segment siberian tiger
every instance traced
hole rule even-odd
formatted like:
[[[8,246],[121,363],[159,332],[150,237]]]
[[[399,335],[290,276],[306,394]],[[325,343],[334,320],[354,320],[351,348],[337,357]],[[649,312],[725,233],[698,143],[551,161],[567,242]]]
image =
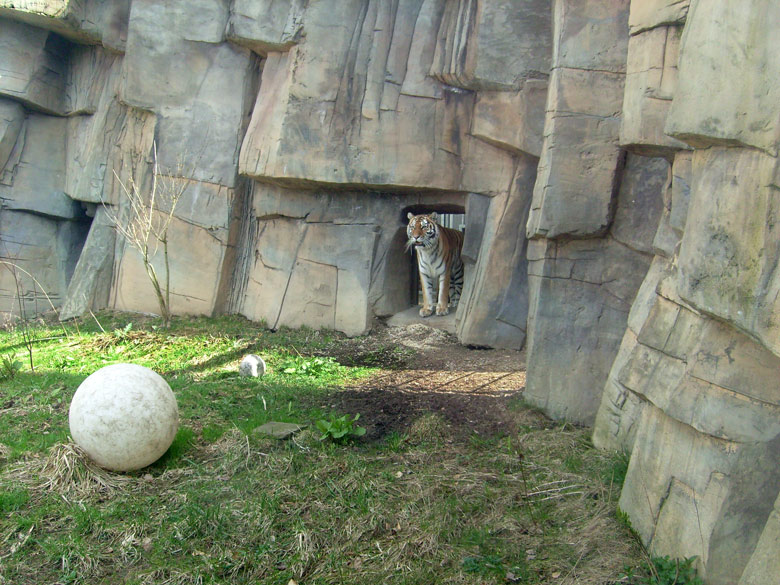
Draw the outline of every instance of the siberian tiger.
[[[433,312],[433,304],[437,297],[436,315],[445,315],[449,313],[449,306],[456,307],[460,298],[463,284],[463,265],[461,259],[461,252],[463,241],[463,232],[441,226],[436,223],[438,216],[435,212],[425,215],[415,215],[410,212],[408,216],[409,222],[407,229],[408,242],[406,246],[407,250],[412,247],[416,249],[418,267],[423,293],[423,305],[419,312],[422,317],[430,316]]]

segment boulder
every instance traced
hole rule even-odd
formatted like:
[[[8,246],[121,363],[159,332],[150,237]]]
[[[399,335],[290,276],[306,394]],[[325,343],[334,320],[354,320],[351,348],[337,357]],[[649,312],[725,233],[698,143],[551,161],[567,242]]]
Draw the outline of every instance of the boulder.
[[[245,355],[242,359],[239,365],[239,374],[243,377],[262,377],[266,371],[266,365],[262,357],[254,354]]]
[[[131,471],[145,467],[155,462],[166,452],[174,440],[179,426],[177,401],[169,385],[160,375],[148,368],[135,364],[121,363],[106,366],[94,372],[80,384],[74,395],[69,408],[69,428],[74,440],[96,464],[104,468],[116,471]]]

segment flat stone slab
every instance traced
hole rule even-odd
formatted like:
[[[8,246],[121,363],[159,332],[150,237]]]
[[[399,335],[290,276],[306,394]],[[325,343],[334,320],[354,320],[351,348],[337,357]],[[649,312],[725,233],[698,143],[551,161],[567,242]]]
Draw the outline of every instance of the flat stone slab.
[[[274,422],[273,421],[264,424],[254,429],[253,433],[258,434],[265,434],[281,440],[286,439],[308,426],[294,423]]]
[[[387,324],[392,327],[404,327],[413,324],[422,324],[432,328],[443,330],[454,335],[456,334],[455,319],[455,311],[452,311],[447,315],[442,316],[432,315],[428,317],[420,317],[418,305],[397,313],[388,319]]]

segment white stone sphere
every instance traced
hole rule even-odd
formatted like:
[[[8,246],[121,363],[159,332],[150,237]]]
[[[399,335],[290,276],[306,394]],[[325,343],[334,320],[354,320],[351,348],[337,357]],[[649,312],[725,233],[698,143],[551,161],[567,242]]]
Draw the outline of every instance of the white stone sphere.
[[[266,371],[266,366],[264,360],[259,356],[255,354],[247,354],[242,360],[239,366],[239,375],[247,377],[259,377],[264,375]]]
[[[176,399],[170,387],[164,379],[151,369],[139,365],[122,363],[103,367],[86,378],[78,388],[71,402],[69,413],[69,425],[72,438],[99,466],[116,471],[127,471],[139,469],[151,464],[161,457],[171,445],[178,429],[178,409]]]

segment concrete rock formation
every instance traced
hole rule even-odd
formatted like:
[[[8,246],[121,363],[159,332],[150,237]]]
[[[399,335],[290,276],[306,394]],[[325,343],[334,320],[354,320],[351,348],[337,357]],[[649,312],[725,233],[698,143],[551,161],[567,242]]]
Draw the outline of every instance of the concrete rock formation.
[[[127,217],[125,187],[151,183],[153,173],[174,177],[186,190],[171,226],[171,304],[174,313],[238,312],[273,327],[305,325],[332,328],[354,335],[369,331],[373,317],[391,315],[410,306],[413,262],[403,254],[403,219],[407,211],[435,210],[462,213],[473,203],[492,227],[473,221],[468,233],[475,264],[471,278],[475,310],[461,313],[460,326],[464,342],[521,348],[525,339],[527,304],[514,296],[526,297],[525,241],[513,226],[524,224],[541,146],[551,42],[550,3],[526,0],[521,12],[508,0],[459,4],[439,0],[319,2],[247,2],[236,0],[74,2],[0,2],[0,48],[5,56],[0,84],[0,155],[5,166],[0,191],[3,228],[2,257],[37,277],[37,285],[20,272],[5,271],[0,282],[6,314],[12,314],[19,280],[26,314],[42,309],[43,289],[65,319],[102,307],[153,312],[157,306],[137,251],[115,236],[111,223]],[[504,279],[502,251],[491,251],[496,230],[511,230],[514,241],[508,249],[518,267]],[[483,296],[493,299],[483,311]]]
[[[406,212],[465,212],[465,285],[454,323],[460,342],[478,346],[528,348],[527,399],[555,417],[593,426],[597,446],[633,453],[620,505],[654,555],[694,556],[706,583],[752,585],[776,582],[780,491],[780,246],[778,238],[780,113],[780,7],[774,0],[474,0],[354,0],[36,1],[0,1],[0,312],[11,317],[55,306],[64,319],[102,308],[156,312],[156,302],[139,256],[116,232],[114,223],[127,217],[126,185],[149,186],[157,173],[185,190],[171,226],[172,310],[179,314],[239,313],[270,327],[308,325],[362,335],[376,318],[394,314],[414,304],[413,261],[403,250]]]

